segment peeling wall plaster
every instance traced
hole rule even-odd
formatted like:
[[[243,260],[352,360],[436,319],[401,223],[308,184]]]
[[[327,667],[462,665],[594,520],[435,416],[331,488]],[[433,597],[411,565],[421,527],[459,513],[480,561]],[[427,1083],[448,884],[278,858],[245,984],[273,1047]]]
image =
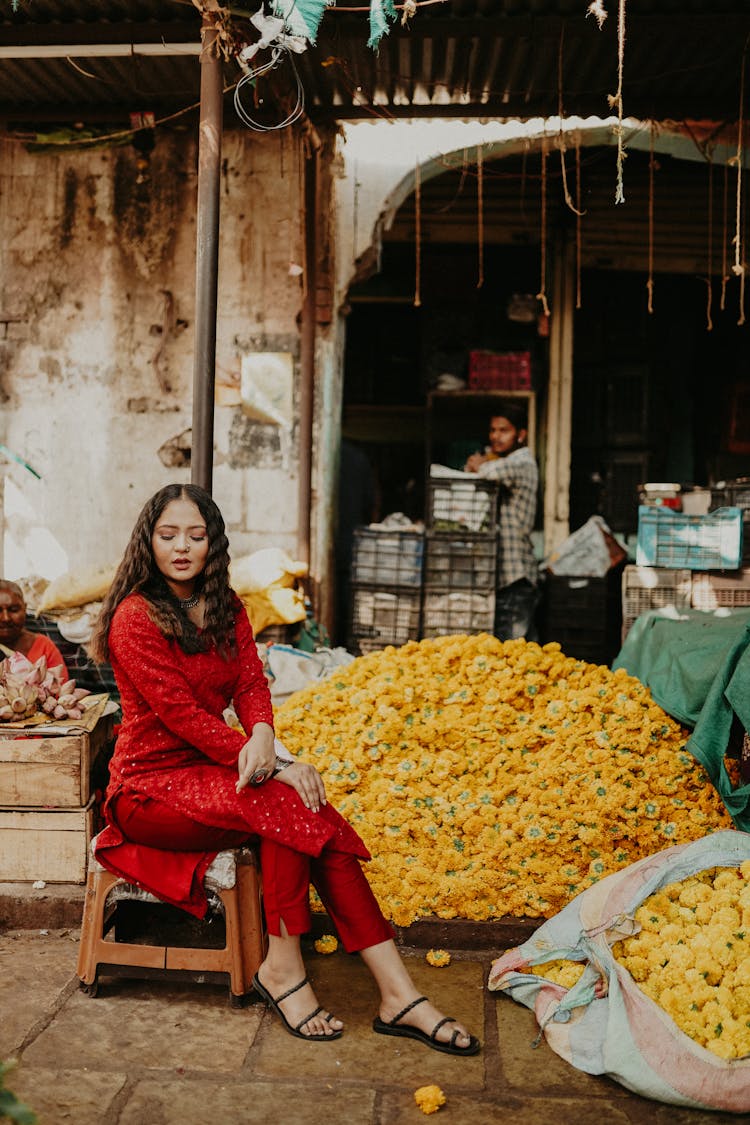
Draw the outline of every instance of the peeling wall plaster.
[[[10,577],[39,572],[50,578],[64,569],[117,560],[143,501],[169,480],[189,479],[189,469],[164,466],[158,452],[190,429],[195,268],[196,149],[192,132],[158,133],[145,178],[140,178],[133,148],[32,154],[16,143],[0,140],[0,401],[0,441],[29,461],[42,477],[39,481],[13,461],[0,461],[0,477],[12,480],[3,570]],[[229,385],[239,378],[241,354],[247,350],[291,351],[298,372],[302,278],[290,275],[288,264],[302,260],[300,156],[292,133],[263,138],[238,130],[224,134],[217,336],[217,380]],[[216,405],[214,494],[225,509],[234,552],[276,545],[295,553],[297,520],[297,459],[293,436],[248,420],[239,407]]]

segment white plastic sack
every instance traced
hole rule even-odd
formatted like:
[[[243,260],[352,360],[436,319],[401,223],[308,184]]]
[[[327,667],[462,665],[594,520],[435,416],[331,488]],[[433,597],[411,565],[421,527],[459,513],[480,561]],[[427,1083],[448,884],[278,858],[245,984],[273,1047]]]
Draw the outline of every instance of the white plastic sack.
[[[555,575],[573,576],[604,577],[612,566],[614,561],[610,549],[610,544],[614,544],[619,549],[620,545],[613,540],[610,529],[602,517],[596,515],[591,517],[565,540],[546,560],[547,568]],[[620,557],[624,557],[624,550],[618,550]]]
[[[528,941],[494,961],[488,983],[490,990],[501,990],[534,1011],[547,1042],[555,1052],[578,1069],[591,1074],[606,1074],[638,1094],[673,1105],[744,1113],[750,1112],[750,1057],[724,1061],[694,1041],[678,1028],[669,1015],[642,992],[626,969],[615,960],[610,946],[637,930],[633,915],[642,902],[662,887],[716,866],[738,866],[750,857],[750,834],[728,830],[716,833],[689,844],[672,847],[640,861],[602,880],[577,896],[558,915],[543,924]],[[558,958],[586,962],[585,973],[571,990],[523,970]],[[608,995],[596,999],[594,989],[599,976],[607,982]]]
[[[336,668],[351,663],[355,657],[343,648],[321,648],[312,653],[284,645],[271,644],[266,651],[267,672],[273,704],[279,706],[295,692],[302,689],[311,682],[328,678]]]

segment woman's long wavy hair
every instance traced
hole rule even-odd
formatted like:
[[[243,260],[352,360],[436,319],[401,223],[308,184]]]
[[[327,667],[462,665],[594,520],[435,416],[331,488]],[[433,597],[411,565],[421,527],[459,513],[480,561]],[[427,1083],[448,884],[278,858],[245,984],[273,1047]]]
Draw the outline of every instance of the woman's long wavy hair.
[[[109,658],[109,632],[113,616],[120,602],[130,594],[138,592],[147,600],[151,619],[166,638],[173,639],[187,653],[206,651],[213,642],[226,659],[235,653],[234,625],[236,598],[229,584],[229,551],[223,518],[216,504],[206,491],[196,485],[174,483],[163,487],[143,507],[101,610],[91,643],[91,653],[97,661],[104,662]],[[154,529],[166,506],[177,499],[188,499],[197,506],[206,525],[209,547],[200,587],[205,599],[205,616],[203,629],[200,633],[183,609],[155,563],[152,546]]]

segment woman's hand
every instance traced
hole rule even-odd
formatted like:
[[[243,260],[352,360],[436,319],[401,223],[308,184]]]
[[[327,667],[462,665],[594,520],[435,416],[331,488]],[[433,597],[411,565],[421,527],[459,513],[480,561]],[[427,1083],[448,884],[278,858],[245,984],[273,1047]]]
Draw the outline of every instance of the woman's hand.
[[[253,778],[263,774],[263,780],[267,780],[272,775],[275,765],[274,733],[272,727],[265,723],[257,723],[254,727],[250,737],[241,749],[238,759],[238,780],[235,787],[238,793],[250,783]]]
[[[327,804],[323,779],[315,767],[309,764],[301,762],[296,762],[284,768],[277,776],[276,780],[290,786],[296,790],[300,796],[304,805],[313,812],[318,812],[321,805]]]

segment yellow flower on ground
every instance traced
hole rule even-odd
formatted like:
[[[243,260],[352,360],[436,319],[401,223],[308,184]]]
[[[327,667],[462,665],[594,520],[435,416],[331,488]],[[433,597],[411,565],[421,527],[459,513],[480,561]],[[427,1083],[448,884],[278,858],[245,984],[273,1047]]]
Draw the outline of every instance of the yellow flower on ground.
[[[331,934],[325,934],[320,938],[315,940],[314,945],[315,950],[321,954],[333,954],[338,948],[338,942],[335,936]]]
[[[426,955],[426,960],[432,967],[444,967],[449,965],[452,957],[448,951],[441,949],[430,949]]]
[[[440,1087],[436,1085],[429,1085],[418,1088],[414,1094],[414,1098],[417,1105],[424,1114],[428,1115],[436,1112],[442,1105],[446,1104],[446,1096]]]

